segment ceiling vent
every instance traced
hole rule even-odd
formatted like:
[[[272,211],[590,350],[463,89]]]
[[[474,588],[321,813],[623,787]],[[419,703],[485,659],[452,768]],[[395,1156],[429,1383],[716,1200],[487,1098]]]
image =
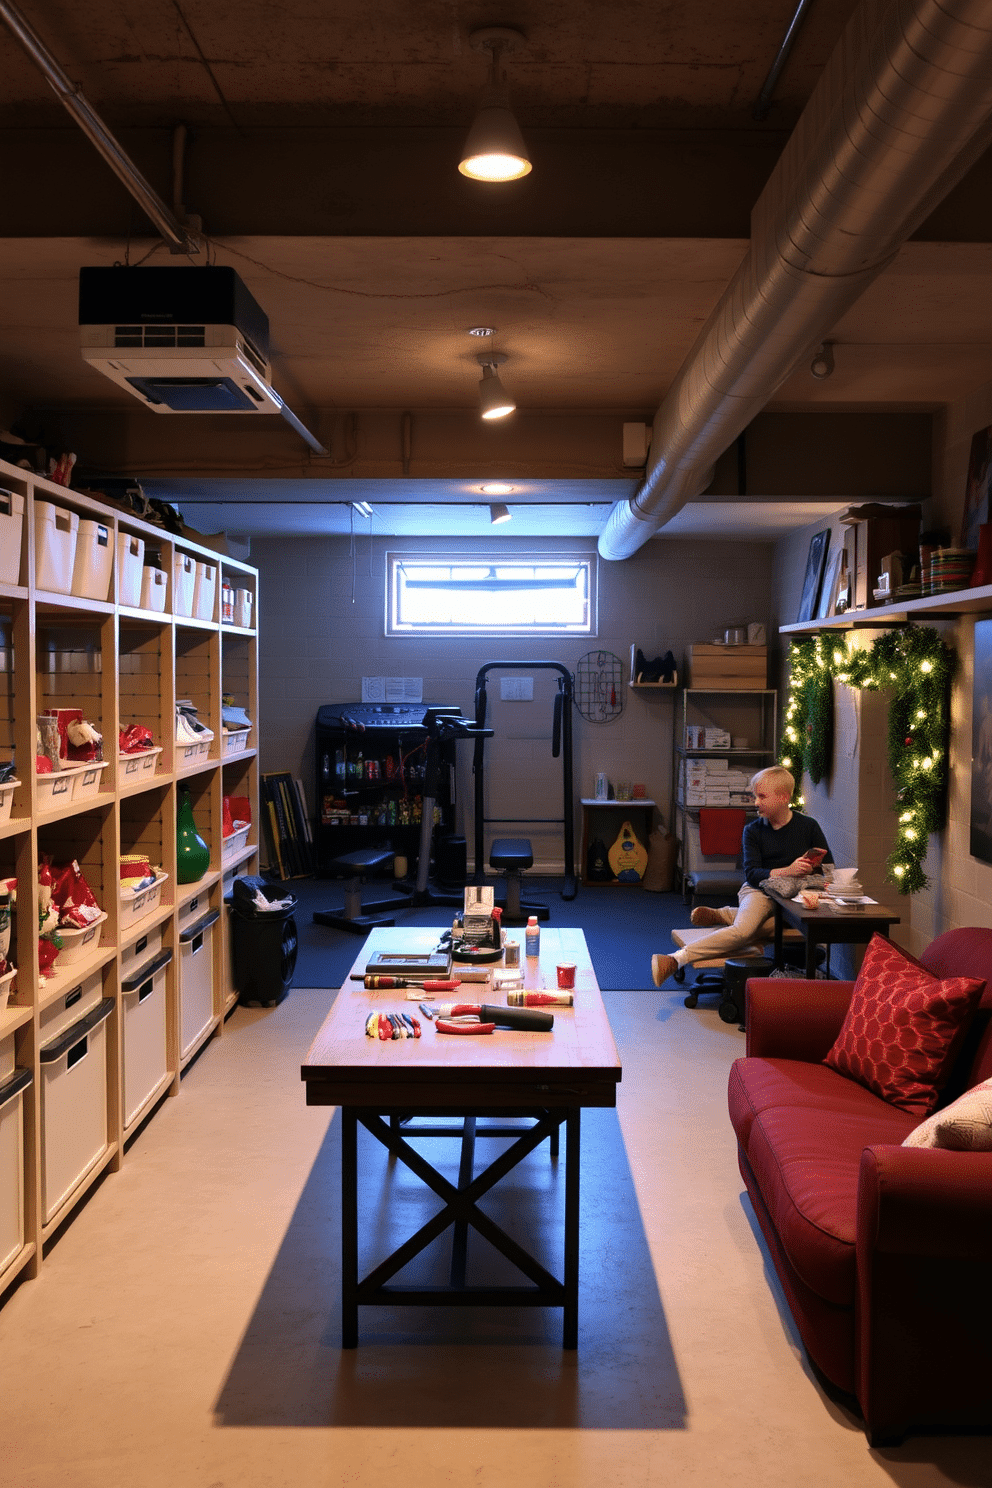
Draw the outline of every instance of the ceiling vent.
[[[79,318],[83,359],[157,413],[270,414],[283,412],[283,402],[270,386],[269,320],[235,271],[227,266],[136,268],[81,268],[79,286]]]

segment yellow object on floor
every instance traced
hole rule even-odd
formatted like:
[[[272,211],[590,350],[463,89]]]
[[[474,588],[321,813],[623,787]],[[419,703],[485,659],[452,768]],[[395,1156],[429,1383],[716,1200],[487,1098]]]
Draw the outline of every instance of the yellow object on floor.
[[[617,879],[622,882],[634,882],[642,879],[647,866],[648,855],[646,849],[636,836],[629,820],[625,821],[608,853],[609,864]]]

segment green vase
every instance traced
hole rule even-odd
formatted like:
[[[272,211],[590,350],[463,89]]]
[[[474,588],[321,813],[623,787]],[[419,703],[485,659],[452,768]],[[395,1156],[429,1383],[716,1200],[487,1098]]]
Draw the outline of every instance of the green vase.
[[[197,882],[207,872],[210,862],[210,848],[198,834],[193,814],[191,799],[188,791],[184,791],[180,800],[177,823],[177,881],[181,884]]]

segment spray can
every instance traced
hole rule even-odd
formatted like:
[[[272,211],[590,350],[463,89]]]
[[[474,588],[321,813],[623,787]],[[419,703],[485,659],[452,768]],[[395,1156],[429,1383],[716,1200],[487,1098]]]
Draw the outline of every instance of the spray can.
[[[525,932],[525,949],[527,957],[538,957],[540,952],[540,930],[537,915],[531,915],[528,919]]]

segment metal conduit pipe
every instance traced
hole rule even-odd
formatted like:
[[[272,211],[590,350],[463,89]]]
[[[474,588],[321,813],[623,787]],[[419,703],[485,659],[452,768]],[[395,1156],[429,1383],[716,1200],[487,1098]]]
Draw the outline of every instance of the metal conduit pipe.
[[[173,216],[166,204],[146,179],[87,100],[78,85],[74,84],[10,0],[0,0],[0,17],[41,71],[61,102],[164,239],[174,248],[185,253],[200,252],[198,240]]]
[[[828,336],[837,320],[891,261],[903,243],[992,142],[992,9],[987,0],[871,0],[853,15],[752,214],[752,245],[708,320],[655,416],[650,456],[643,483],[632,499],[615,505],[599,540],[600,555],[613,561],[629,557],[709,483],[714,462],[765,405],[781,383]]]

